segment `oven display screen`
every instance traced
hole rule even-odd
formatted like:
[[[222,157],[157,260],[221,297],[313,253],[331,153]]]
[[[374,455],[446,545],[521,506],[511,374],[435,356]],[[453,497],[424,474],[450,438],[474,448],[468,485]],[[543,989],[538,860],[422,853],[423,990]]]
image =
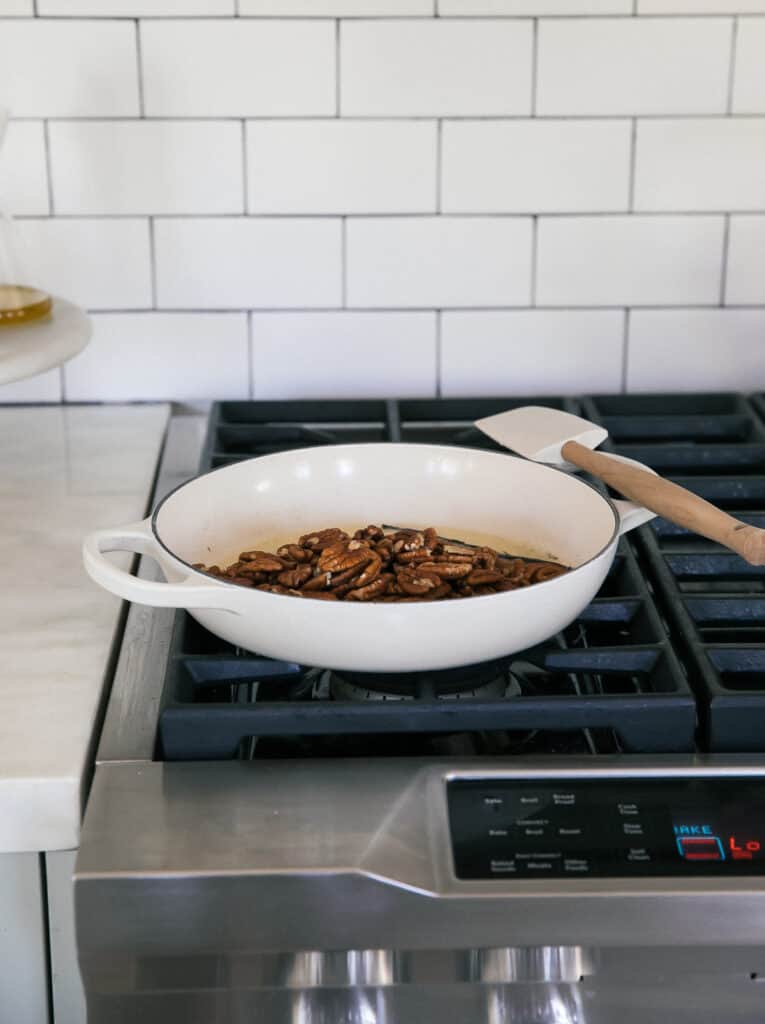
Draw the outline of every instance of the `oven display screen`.
[[[765,875],[765,779],[737,778],[715,779],[690,778],[669,780],[496,780],[451,780],[447,785],[451,837],[457,877],[465,879],[564,877],[698,876]]]

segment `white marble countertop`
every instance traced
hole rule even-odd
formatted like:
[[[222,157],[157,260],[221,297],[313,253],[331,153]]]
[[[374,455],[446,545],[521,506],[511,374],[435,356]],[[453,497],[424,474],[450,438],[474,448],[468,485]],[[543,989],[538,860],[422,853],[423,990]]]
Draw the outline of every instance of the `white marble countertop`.
[[[92,584],[82,566],[80,547],[84,534],[93,529],[136,521],[147,512],[153,478],[170,411],[167,406],[69,406],[0,408],[0,510],[3,516],[0,543],[0,853],[76,848],[95,723],[100,708],[106,668],[120,614],[121,602]]]

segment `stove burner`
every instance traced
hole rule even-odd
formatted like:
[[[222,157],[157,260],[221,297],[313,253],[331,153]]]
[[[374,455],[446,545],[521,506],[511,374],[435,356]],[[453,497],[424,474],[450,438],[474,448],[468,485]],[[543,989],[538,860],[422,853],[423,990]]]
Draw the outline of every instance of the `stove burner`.
[[[515,696],[520,693],[520,686],[509,671],[509,658],[455,669],[424,673],[381,674],[367,673],[327,672],[329,693],[336,700],[369,701],[410,701],[420,699],[433,699],[453,701],[469,699],[488,699]]]

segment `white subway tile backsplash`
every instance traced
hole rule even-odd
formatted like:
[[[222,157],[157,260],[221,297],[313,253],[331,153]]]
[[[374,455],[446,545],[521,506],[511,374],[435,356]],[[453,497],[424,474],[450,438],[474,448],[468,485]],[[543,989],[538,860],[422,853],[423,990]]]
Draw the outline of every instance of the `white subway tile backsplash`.
[[[601,216],[541,218],[538,225],[537,248],[537,301],[539,305],[562,306],[611,306],[716,304],[720,297],[724,218],[712,216]]]
[[[730,14],[761,12],[765,12],[765,0],[637,0],[637,13],[644,14]]]
[[[61,374],[60,369],[56,368],[33,377],[6,384],[0,385],[0,404],[13,403],[59,403],[62,399]]]
[[[631,124],[627,121],[530,120],[526,121],[483,121],[446,121],[443,126],[442,171],[442,201],[445,212],[532,212],[619,211],[628,209],[631,141]]]
[[[518,310],[506,311],[447,312],[441,315],[441,391],[444,396],[560,394],[617,392],[621,390],[624,338],[624,313],[620,311],[579,311]]]
[[[32,16],[34,13],[34,5],[33,0],[0,0],[0,17],[27,16]]]
[[[148,21],[141,25],[142,57],[146,113],[157,116],[289,116],[332,115],[336,112],[335,73],[335,25],[332,21],[224,20]]]
[[[730,220],[725,302],[729,304],[752,305],[760,304],[765,305],[765,215],[757,216],[732,216]]]
[[[48,215],[49,203],[44,130],[42,122],[16,122],[9,123],[6,137],[0,150],[0,199],[4,207],[13,215]]]
[[[93,317],[94,333],[91,344],[64,367],[67,398],[71,401],[103,400],[107,401],[154,400],[200,400],[214,398],[242,399],[248,397],[248,338],[246,313],[209,314],[143,313],[98,314]]]
[[[257,308],[332,307],[341,305],[341,224],[339,219],[317,218],[206,218],[158,220],[155,225],[158,306],[166,308]]]
[[[281,17],[304,16],[314,17],[417,16],[433,15],[435,0],[239,0],[240,14],[244,16],[276,16]]]
[[[235,0],[37,0],[39,15],[66,16],[114,17],[214,16],[234,15],[235,11]]]
[[[765,359],[763,353],[765,334],[765,310],[665,310],[635,311],[630,316],[628,355],[627,386],[630,391],[756,390],[765,387]]]
[[[546,15],[587,15],[632,14],[633,0],[438,0],[438,11],[442,16],[457,15],[482,16],[529,16],[540,17]]]
[[[139,100],[135,25],[128,21],[21,20],[4,22],[0,34],[0,97],[17,117],[133,116],[139,113]]]
[[[544,115],[670,114],[721,113],[726,110],[731,46],[732,19],[718,18],[605,18],[545,19],[538,23],[537,112]]]
[[[530,21],[431,20],[347,21],[341,23],[340,76],[341,114],[348,116],[360,115],[381,116],[499,115],[528,114],[531,108],[533,34]]]
[[[19,229],[41,285],[55,294],[88,309],[121,309],[146,308],[152,306],[149,233],[149,221],[136,219],[43,219],[20,222]]]
[[[154,121],[54,122],[49,126],[54,203],[57,214],[146,214],[243,212],[242,126],[234,122]]]
[[[303,398],[417,396],[432,396],[436,389],[436,314],[432,312],[414,313],[333,312],[329,313],[274,313],[252,315],[253,393],[256,398]]]
[[[638,122],[635,181],[635,206],[637,210],[677,211],[750,210],[765,207],[765,118],[666,119]]]
[[[733,112],[738,113],[765,113],[765,18],[740,18],[738,27],[733,98]],[[765,0],[761,8],[765,13]]]
[[[349,220],[347,226],[347,302],[350,307],[437,307],[528,305],[530,300],[532,223],[530,218],[362,218]]]
[[[308,121],[259,121],[248,124],[249,209],[258,213],[391,213],[434,212],[436,208],[436,177],[437,131],[435,121],[348,121],[335,119]]]

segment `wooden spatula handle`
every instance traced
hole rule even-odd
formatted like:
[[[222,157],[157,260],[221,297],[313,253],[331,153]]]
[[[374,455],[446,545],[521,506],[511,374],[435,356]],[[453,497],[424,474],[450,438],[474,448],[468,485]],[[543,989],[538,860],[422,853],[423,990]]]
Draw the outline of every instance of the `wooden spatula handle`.
[[[668,520],[729,548],[753,565],[765,565],[765,531],[744,523],[691,492],[680,486],[644,470],[618,461],[605,454],[587,448],[575,441],[564,443],[561,451],[565,459],[596,477],[627,498],[640,504]]]

